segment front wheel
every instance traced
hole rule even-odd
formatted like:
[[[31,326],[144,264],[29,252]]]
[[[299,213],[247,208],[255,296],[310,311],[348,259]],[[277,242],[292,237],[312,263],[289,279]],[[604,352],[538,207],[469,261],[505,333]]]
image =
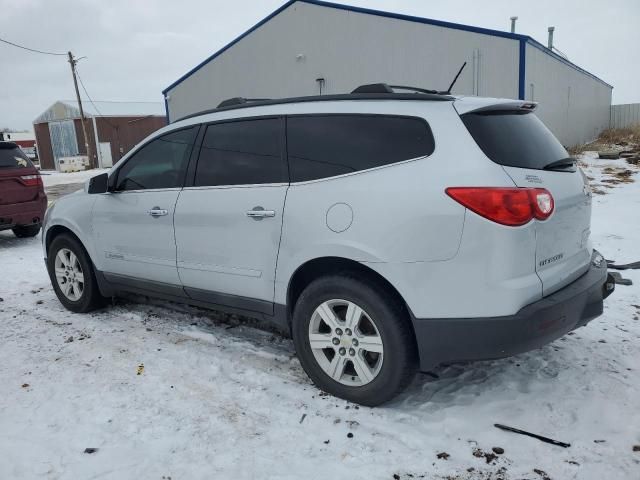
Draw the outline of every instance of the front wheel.
[[[104,300],[99,291],[95,277],[92,263],[82,244],[75,238],[66,234],[62,234],[54,239],[49,247],[47,259],[47,267],[54,290],[59,300],[68,310],[78,313],[85,313],[102,306]]]
[[[40,232],[41,226],[40,224],[33,224],[35,225],[17,226],[12,229],[15,236],[19,238],[24,238],[35,237]]]
[[[417,353],[413,333],[403,305],[376,282],[366,283],[350,275],[344,274],[317,279],[302,292],[294,310],[293,323],[293,338],[300,361],[307,374],[319,388],[338,397],[364,405],[375,406],[390,400],[400,392],[410,383],[417,369]]]

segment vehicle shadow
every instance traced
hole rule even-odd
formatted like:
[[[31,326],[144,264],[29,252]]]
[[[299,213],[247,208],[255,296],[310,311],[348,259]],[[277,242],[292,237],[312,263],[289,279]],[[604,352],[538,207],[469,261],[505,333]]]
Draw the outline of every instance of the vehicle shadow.
[[[411,411],[432,414],[451,408],[472,406],[487,396],[497,394],[506,401],[530,393],[541,383],[554,382],[562,371],[571,368],[576,362],[571,353],[564,350],[559,341],[538,350],[503,359],[462,363],[436,367],[432,372],[417,374],[411,385],[395,399],[381,408],[399,411]],[[146,324],[161,323],[186,335],[201,338],[203,334],[218,339],[222,339],[241,348],[247,361],[257,368],[307,387],[311,383],[298,361],[288,362],[286,371],[281,368],[284,359],[295,359],[296,355],[292,340],[277,328],[266,322],[228,313],[130,294],[116,300],[114,305],[105,308],[104,312],[115,313],[120,310],[133,313]],[[112,318],[121,318],[120,315],[108,315]]]
[[[38,244],[41,242],[40,233],[36,237],[28,238],[17,238],[11,230],[4,230],[0,232],[0,250],[12,248],[18,248],[32,245],[33,244]]]

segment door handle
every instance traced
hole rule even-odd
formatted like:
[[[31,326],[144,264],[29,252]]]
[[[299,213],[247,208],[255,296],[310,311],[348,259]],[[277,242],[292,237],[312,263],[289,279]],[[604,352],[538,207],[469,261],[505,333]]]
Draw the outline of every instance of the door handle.
[[[253,218],[255,220],[261,220],[264,218],[268,218],[275,217],[276,212],[273,210],[266,210],[262,207],[257,206],[252,209],[246,212],[247,217]]]
[[[147,213],[153,217],[157,217],[164,216],[168,215],[168,210],[164,209],[162,209],[159,207],[153,207],[153,208],[147,211]]]

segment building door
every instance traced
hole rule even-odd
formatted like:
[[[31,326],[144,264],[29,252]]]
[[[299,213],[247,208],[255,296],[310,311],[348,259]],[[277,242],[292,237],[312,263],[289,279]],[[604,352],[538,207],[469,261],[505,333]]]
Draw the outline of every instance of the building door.
[[[74,122],[73,120],[65,120],[63,121],[55,121],[49,123],[49,129],[53,156],[54,158],[55,168],[58,169],[58,163],[60,158],[65,157],[77,156],[79,152],[78,149],[78,144]]]
[[[99,157],[101,161],[101,168],[109,168],[113,166],[112,156],[111,151],[111,146],[110,142],[99,142]]]

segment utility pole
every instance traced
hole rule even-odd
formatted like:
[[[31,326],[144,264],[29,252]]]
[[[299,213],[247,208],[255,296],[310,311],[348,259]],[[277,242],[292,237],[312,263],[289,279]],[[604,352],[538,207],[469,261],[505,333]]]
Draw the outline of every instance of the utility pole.
[[[71,51],[68,52],[69,62],[71,67],[75,89],[77,100],[79,107],[81,119],[81,123],[82,127],[86,150],[87,155],[89,160],[89,164],[90,168],[96,168],[88,136],[87,137],[86,119],[84,113],[80,95],[78,85],[76,74],[76,65],[79,60],[75,59]]]

